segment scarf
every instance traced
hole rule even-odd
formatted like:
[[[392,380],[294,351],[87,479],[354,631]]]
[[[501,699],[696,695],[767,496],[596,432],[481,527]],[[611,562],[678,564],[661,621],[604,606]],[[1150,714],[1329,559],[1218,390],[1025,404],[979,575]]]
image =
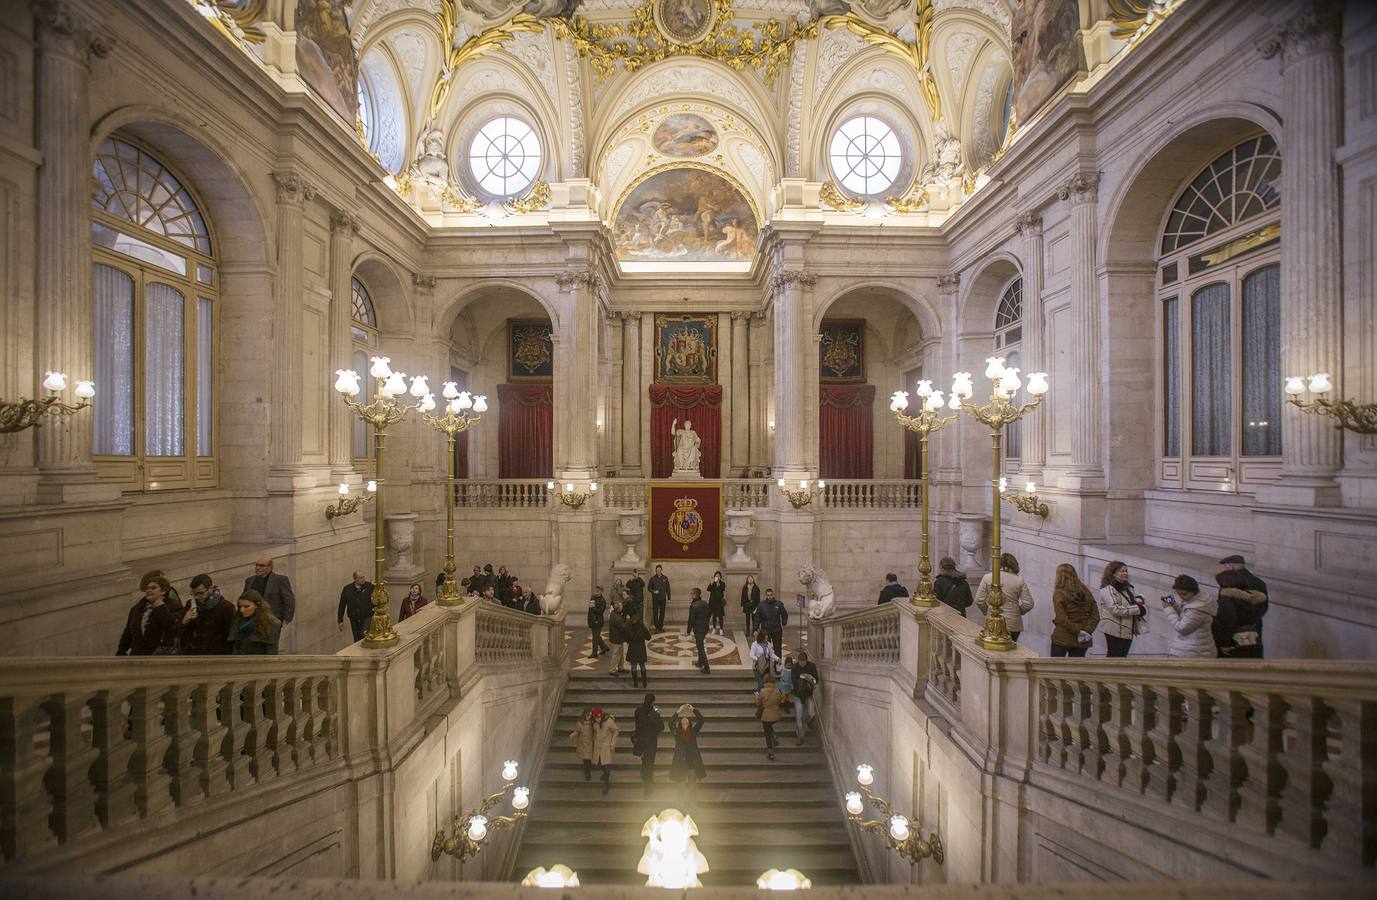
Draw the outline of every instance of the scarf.
[[[251,637],[256,634],[256,628],[257,624],[256,617],[245,618],[241,616],[237,628],[237,638],[240,640],[247,640]]]

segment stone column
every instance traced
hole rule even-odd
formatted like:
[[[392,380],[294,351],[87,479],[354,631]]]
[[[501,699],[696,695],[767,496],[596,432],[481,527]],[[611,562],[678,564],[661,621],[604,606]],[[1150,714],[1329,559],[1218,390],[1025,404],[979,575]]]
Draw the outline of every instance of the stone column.
[[[766,401],[764,355],[767,340],[766,331],[767,315],[763,312],[752,312],[749,318],[748,354],[749,374],[749,411],[748,424],[749,432],[748,465],[751,469],[763,470],[770,465],[770,458],[767,452],[768,443],[766,438],[768,409]]]
[[[273,353],[270,377],[270,484],[277,489],[290,489],[292,480],[299,473],[302,456],[303,373],[302,368],[303,205],[315,196],[315,190],[298,172],[286,170],[272,173],[276,188],[276,277],[274,282]],[[335,359],[331,354],[332,370],[325,383],[333,385],[333,370]],[[316,401],[329,403],[337,398],[327,396]]]
[[[748,330],[750,313],[743,311],[731,312],[732,332],[732,345],[731,368],[732,372],[731,421],[732,443],[729,476],[738,476],[749,467],[750,427],[752,423],[749,381],[749,359]]]
[[[637,311],[623,311],[621,315],[623,348],[622,357],[621,462],[624,476],[641,476],[641,434],[643,426],[641,420],[641,313]]]
[[[1016,230],[1023,238],[1024,260],[1022,314],[1022,336],[1024,379],[1033,372],[1046,371],[1045,322],[1042,301],[1044,273],[1044,249],[1041,217],[1035,210],[1020,215],[1016,222]],[[1045,409],[1040,406],[1023,419],[1022,478],[1037,480],[1046,461]]]
[[[46,396],[39,385],[46,370],[66,372],[70,384],[93,377],[91,242],[91,172],[88,101],[91,57],[106,57],[113,45],[64,2],[35,3],[37,41],[36,144],[43,161],[37,172],[38,234],[36,244],[36,334],[33,384],[26,396]],[[92,461],[92,414],[87,410],[71,416],[47,416],[42,427],[35,430],[41,498],[46,502],[95,498],[90,493],[109,494],[99,484]],[[63,400],[74,402],[70,387]]]
[[[331,213],[330,266],[330,283],[331,298],[328,328],[329,338],[329,377],[326,384],[333,385],[333,372],[338,369],[353,369],[351,332],[352,310],[352,266],[353,240],[358,231],[357,222],[349,213],[337,210]],[[331,396],[328,401],[329,463],[337,481],[353,472],[352,437],[355,417],[337,397]],[[366,372],[360,372],[367,397],[371,398],[375,385]]]
[[[1070,207],[1071,272],[1069,281],[1071,318],[1079,327],[1072,367],[1073,384],[1051,385],[1061,403],[1069,403],[1072,437],[1072,465],[1068,487],[1095,491],[1103,489],[1101,389],[1099,375],[1101,362],[1099,309],[1095,259],[1098,174],[1094,172],[1077,172],[1059,189],[1058,197]]]
[[[929,442],[928,462],[933,480],[957,484],[961,482],[963,450],[967,449],[972,436],[989,431],[963,412],[949,428],[955,429],[949,441],[963,449],[948,453],[945,448],[948,442],[940,440]],[[958,322],[958,296],[961,277],[958,272],[937,276],[938,305],[950,322]],[[923,376],[933,381],[933,387],[949,391],[955,371],[961,368],[962,361],[958,346],[953,344],[949,346],[950,370],[945,372],[925,354],[923,362]],[[983,374],[983,370],[970,372],[976,384]],[[985,402],[978,390],[972,399],[978,402]]]
[[[1314,0],[1261,48],[1264,57],[1281,56],[1282,78],[1283,161],[1281,180],[1281,263],[1283,375],[1329,372],[1335,383],[1334,397],[1342,396],[1342,298],[1340,290],[1341,248],[1338,217],[1340,180],[1335,154],[1340,141],[1343,110],[1340,35],[1341,4]],[[1342,435],[1327,418],[1304,413],[1286,404],[1283,413],[1283,465],[1281,481],[1266,493],[1272,501],[1302,505],[1333,505],[1340,502],[1335,477],[1342,463]]]
[[[789,478],[807,476],[807,455],[804,443],[808,428],[806,399],[810,394],[805,380],[808,369],[805,355],[812,347],[812,342],[806,339],[809,328],[808,299],[804,289],[816,283],[816,276],[801,270],[786,270],[774,274],[770,283],[774,306],[775,361],[774,365],[775,421],[774,465],[777,476]]]
[[[556,279],[560,289],[571,295],[573,327],[567,357],[570,366],[556,380],[556,384],[567,384],[571,390],[556,405],[566,404],[566,420],[569,424],[569,432],[566,438],[566,477],[594,477],[597,464],[595,418],[598,393],[599,366],[598,335],[601,325],[598,290],[602,279],[594,272],[583,269],[562,274]]]

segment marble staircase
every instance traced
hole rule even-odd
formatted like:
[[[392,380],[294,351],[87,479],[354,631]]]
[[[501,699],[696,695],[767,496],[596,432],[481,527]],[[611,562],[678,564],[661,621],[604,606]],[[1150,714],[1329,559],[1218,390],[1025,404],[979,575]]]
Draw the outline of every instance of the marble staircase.
[[[699,739],[708,773],[692,801],[667,777],[673,757],[673,737],[662,734],[651,797],[645,799],[639,777],[640,760],[629,751],[634,709],[645,691],[631,688],[628,679],[575,671],[571,676],[512,873],[517,879],[536,866],[562,863],[578,871],[582,885],[635,885],[646,881],[635,869],[646,844],[640,829],[649,816],[673,806],[691,815],[701,830],[696,842],[712,869],[701,877],[706,886],[750,886],[765,869],[797,867],[818,884],[858,884],[859,876],[842,811],[818,733],[808,733],[802,746],[795,745],[792,718],[779,724],[780,744],[773,762],[766,757],[761,726],[754,716],[754,678],[743,669],[716,671],[707,677],[695,671],[650,670],[650,688],[666,721],[681,703],[690,702],[701,708],[707,720]],[[568,737],[582,708],[597,705],[615,715],[620,729],[609,792],[604,797],[596,768],[591,781],[584,781],[582,765]]]

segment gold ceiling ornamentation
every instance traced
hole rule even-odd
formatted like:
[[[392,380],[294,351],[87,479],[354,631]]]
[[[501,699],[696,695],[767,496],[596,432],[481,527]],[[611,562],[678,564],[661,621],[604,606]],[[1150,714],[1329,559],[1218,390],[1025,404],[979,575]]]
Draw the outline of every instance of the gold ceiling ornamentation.
[[[852,212],[864,206],[864,201],[848,197],[840,192],[833,182],[829,180],[823,183],[819,190],[819,197],[821,201],[834,210],[842,212]]]
[[[821,17],[815,21],[826,29],[844,28],[863,39],[866,44],[883,48],[887,53],[906,61],[913,67],[918,76],[922,93],[934,123],[943,122],[943,116],[940,96],[930,62],[931,43],[935,13],[932,0],[918,0],[915,16],[916,43],[911,44],[882,28],[871,24],[854,13]]]
[[[467,195],[458,184],[450,182],[443,192],[442,199],[445,205],[445,211],[470,214],[475,213],[483,209],[485,205],[482,201]]]
[[[1112,26],[1111,36],[1115,39],[1132,43],[1137,41],[1173,12],[1185,0],[1107,0],[1109,15]]]
[[[902,197],[896,196],[885,199],[885,205],[894,212],[902,214],[926,211],[929,207],[930,200],[926,190],[922,187],[918,187],[907,195]]]
[[[774,18],[749,26],[737,26],[734,21],[733,0],[712,0],[711,24],[687,39],[657,25],[656,0],[643,0],[629,22],[598,25],[576,15],[570,19],[548,18],[542,20],[561,38],[569,40],[578,53],[587,59],[598,77],[608,76],[618,69],[632,73],[647,64],[675,56],[685,55],[719,61],[738,72],[751,67],[761,75],[767,86],[772,87],[780,71],[789,65],[795,43],[816,37],[818,21],[782,23]]]
[[[242,47],[251,43],[256,44],[264,42],[266,38],[258,24],[263,20],[267,0],[253,0],[247,3],[225,3],[221,0],[188,0],[191,6],[217,31],[232,42]]]
[[[455,46],[458,18],[454,0],[442,0],[441,11],[437,15],[444,45],[448,48],[445,59],[430,95],[427,124],[435,122],[444,106],[458,70],[464,63],[490,52],[513,40],[519,32],[540,32],[550,20],[543,20],[525,13],[519,13],[510,19],[471,37],[459,46]]]
[[[505,207],[512,213],[531,213],[548,208],[551,202],[552,194],[550,184],[540,179],[524,197],[504,203]]]

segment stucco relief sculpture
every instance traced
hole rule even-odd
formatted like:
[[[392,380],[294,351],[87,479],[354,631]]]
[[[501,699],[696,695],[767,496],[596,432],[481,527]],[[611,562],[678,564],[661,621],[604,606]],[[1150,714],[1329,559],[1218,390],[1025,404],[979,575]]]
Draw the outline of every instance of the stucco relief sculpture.
[[[572,571],[569,566],[562,563],[557,563],[551,568],[544,593],[540,597],[541,615],[552,616],[562,608],[564,586],[572,579]]]
[[[799,581],[809,589],[808,615],[810,619],[817,620],[824,618],[833,612],[835,605],[835,592],[829,578],[821,568],[814,566],[804,566],[799,569]]]

